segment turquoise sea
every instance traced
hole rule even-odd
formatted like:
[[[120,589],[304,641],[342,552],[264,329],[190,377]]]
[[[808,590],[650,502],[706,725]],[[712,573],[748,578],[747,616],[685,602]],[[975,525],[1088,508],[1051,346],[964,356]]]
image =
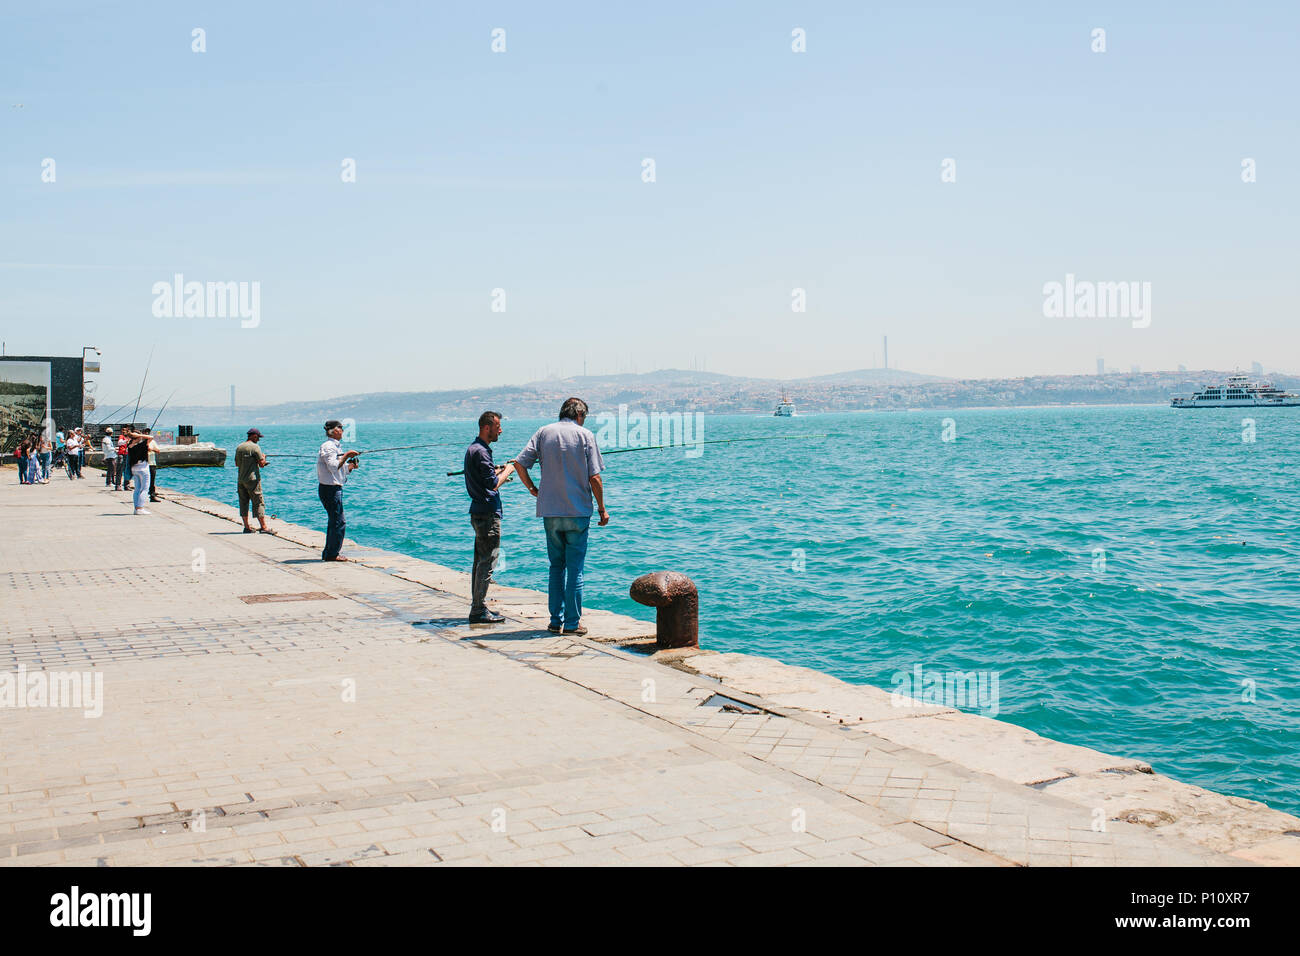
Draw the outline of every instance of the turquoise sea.
[[[606,482],[611,525],[592,529],[585,604],[651,620],[654,612],[629,600],[628,584],[647,570],[672,569],[691,575],[701,593],[701,642],[711,649],[760,654],[888,689],[919,664],[927,671],[994,672],[999,678],[999,717],[1057,739],[1148,762],[1179,779],[1300,813],[1300,523],[1294,498],[1300,455],[1300,409],[1176,410],[1165,407],[1058,407],[770,417],[704,416],[704,439],[826,434],[829,438],[709,445],[695,458],[677,449],[608,456]],[[477,427],[471,423],[359,424],[349,447],[364,449],[428,442],[424,449],[367,455],[345,493],[350,538],[469,571],[472,542],[463,483],[451,477]],[[263,475],[269,511],[290,522],[324,527],[313,468],[321,427],[261,423],[264,452],[313,456],[275,459]],[[516,480],[504,490],[503,583],[546,590],[545,542],[531,499]],[[233,451],[250,422],[198,431],[233,453],[226,469],[168,469],[159,476],[163,485],[236,504]],[[517,453],[542,421],[508,420],[495,454],[500,463]]]

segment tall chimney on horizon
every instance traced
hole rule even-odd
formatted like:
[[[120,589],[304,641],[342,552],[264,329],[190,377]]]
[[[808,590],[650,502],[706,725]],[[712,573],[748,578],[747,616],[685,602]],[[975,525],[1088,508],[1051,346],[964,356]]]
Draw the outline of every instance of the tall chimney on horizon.
[[[230,417],[232,421],[235,419],[236,408],[235,385],[231,384],[230,387]]]
[[[889,369],[888,356],[888,338],[886,334],[883,338],[883,369]]]

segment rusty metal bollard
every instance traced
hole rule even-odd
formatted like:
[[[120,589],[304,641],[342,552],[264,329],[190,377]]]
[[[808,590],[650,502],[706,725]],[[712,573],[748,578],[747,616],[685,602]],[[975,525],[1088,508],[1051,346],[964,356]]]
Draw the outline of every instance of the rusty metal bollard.
[[[677,572],[661,571],[640,576],[632,583],[629,594],[639,604],[656,607],[656,644],[661,648],[681,648],[698,647],[698,593],[695,584],[685,575]]]

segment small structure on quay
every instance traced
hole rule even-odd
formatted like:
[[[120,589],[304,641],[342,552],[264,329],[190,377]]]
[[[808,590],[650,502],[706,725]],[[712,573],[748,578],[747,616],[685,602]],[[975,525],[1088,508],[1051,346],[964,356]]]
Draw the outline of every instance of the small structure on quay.
[[[698,648],[698,591],[692,580],[684,574],[670,571],[661,571],[640,576],[632,583],[629,594],[639,604],[656,607],[656,643],[661,649]]]

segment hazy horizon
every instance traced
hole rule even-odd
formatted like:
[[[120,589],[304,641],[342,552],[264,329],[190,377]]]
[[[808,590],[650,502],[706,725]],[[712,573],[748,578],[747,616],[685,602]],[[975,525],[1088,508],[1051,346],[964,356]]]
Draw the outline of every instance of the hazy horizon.
[[[368,396],[484,392],[515,389],[581,380],[583,376],[553,377],[521,382],[482,383],[462,388],[420,388],[406,389],[378,388],[328,394],[313,394],[276,401],[260,402],[245,401],[237,393],[237,409],[247,409],[292,404],[308,404],[336,401],[345,401]],[[812,383],[813,378],[791,379],[771,379],[758,376],[728,376],[724,373],[669,368],[637,373],[616,373],[608,376],[590,375],[585,378],[592,383],[603,378],[644,377],[662,373],[676,373],[724,376],[738,381],[771,382],[774,386],[782,384]],[[924,384],[923,379],[938,383],[970,382],[1065,377],[1048,374],[960,379],[931,376],[906,370],[854,369],[817,377],[832,377],[860,372],[886,371],[906,376],[916,376],[918,384]],[[1108,368],[1105,377],[1115,376],[1120,378],[1133,375],[1202,375],[1219,376],[1238,371],[1250,374],[1248,369],[1187,369],[1184,373],[1176,369],[1141,369],[1136,373],[1126,370]],[[125,395],[99,401],[97,409],[86,415],[88,422],[123,403],[134,406],[136,395]],[[173,402],[168,403],[170,408],[201,408],[219,411],[229,407],[229,401],[203,404]],[[164,395],[141,403],[141,411],[156,411],[168,396]],[[1265,375],[1293,377],[1295,373],[1278,370],[1266,370]],[[1102,378],[1094,372],[1077,374],[1082,378]],[[155,393],[156,389],[147,386],[145,394]]]

